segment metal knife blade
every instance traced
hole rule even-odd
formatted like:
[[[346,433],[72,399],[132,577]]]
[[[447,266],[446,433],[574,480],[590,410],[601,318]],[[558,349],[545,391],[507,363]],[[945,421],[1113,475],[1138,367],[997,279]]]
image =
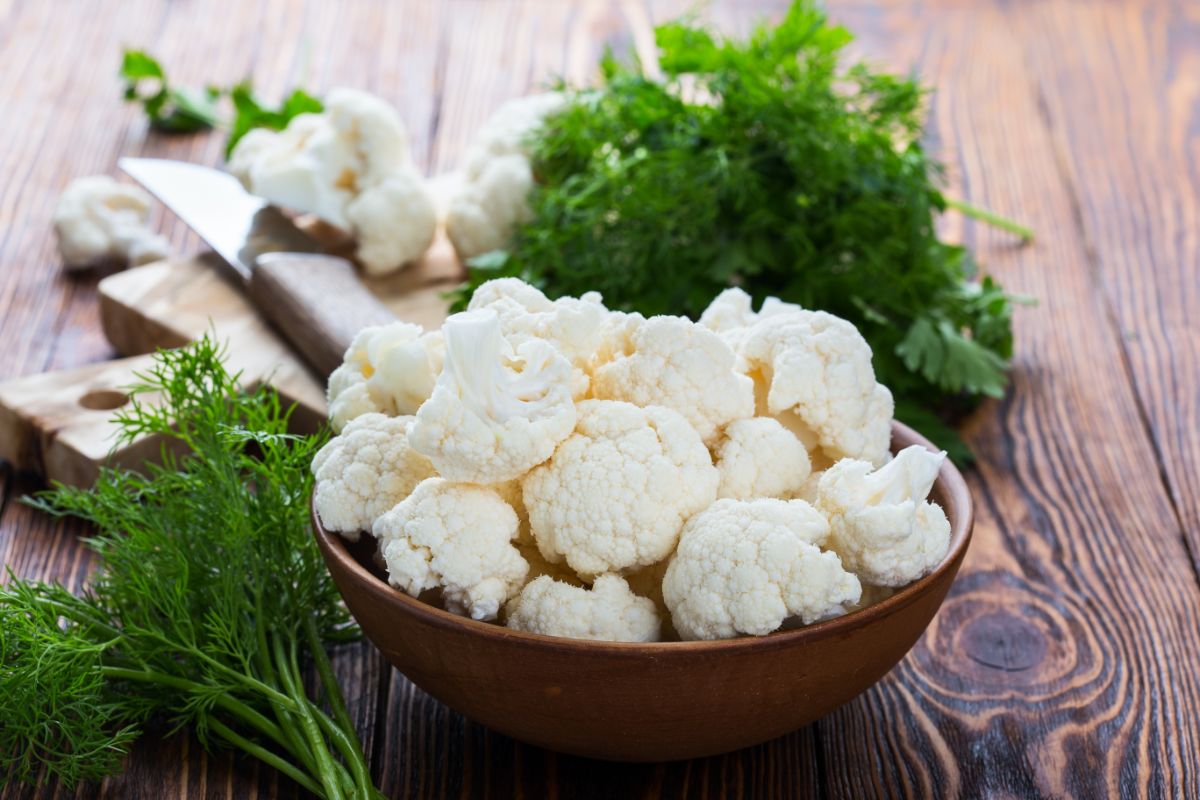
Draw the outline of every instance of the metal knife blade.
[[[248,282],[259,255],[274,252],[315,253],[321,250],[312,239],[301,231],[279,210],[262,199],[247,193],[238,180],[226,172],[190,163],[161,159],[123,158],[118,161],[118,166],[159,200],[202,238],[222,259],[236,281]]]

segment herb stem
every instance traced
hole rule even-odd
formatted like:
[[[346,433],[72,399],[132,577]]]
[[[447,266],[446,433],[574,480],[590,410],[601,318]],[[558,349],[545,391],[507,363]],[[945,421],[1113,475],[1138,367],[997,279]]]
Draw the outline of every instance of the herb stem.
[[[269,704],[274,712],[280,728],[292,753],[303,762],[304,767],[312,774],[317,774],[317,764],[307,744],[297,730],[296,721],[283,704],[273,699],[268,699]],[[256,638],[258,645],[256,656],[262,676],[268,682],[274,685],[278,680],[278,676],[272,665],[262,610],[261,594],[257,589],[254,593],[256,610],[255,617]]]
[[[232,745],[285,774],[307,791],[315,795],[324,796],[321,786],[292,764],[281,758],[274,753],[247,739],[229,728],[217,719],[209,722],[212,730]]]
[[[310,617],[304,621],[304,635],[337,725],[331,730],[350,766],[355,775],[360,791],[371,793],[373,787],[362,751],[361,743],[357,736],[355,726],[348,713],[340,687],[333,672],[332,666],[326,653],[314,620]]]
[[[113,666],[104,666],[100,669],[105,676],[115,679],[155,684],[198,695],[207,692],[209,688],[188,680],[153,670],[136,670]],[[288,747],[285,734],[280,727],[251,707],[227,694],[220,694],[215,697],[214,703],[283,747]]]
[[[300,684],[298,676],[291,671],[288,658],[278,637],[272,637],[272,645],[276,664],[282,683],[290,695],[289,700],[298,706],[297,717],[302,731],[308,740],[317,764],[317,772],[325,791],[326,800],[340,800],[344,797],[336,765],[323,738],[318,724],[311,713],[311,707]],[[292,641],[293,661],[295,645]]]
[[[1019,237],[1023,243],[1031,243],[1035,238],[1034,231],[1030,228],[1010,219],[997,214],[986,209],[963,201],[947,197],[943,199],[947,207],[958,211],[965,216],[978,220],[997,228],[1013,234]]]

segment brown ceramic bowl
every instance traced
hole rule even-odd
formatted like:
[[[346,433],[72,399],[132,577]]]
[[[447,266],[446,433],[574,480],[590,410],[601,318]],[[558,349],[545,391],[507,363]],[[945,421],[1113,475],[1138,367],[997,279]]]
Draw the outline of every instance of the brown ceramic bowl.
[[[962,475],[947,460],[933,488],[932,498],[944,507],[952,527],[949,553],[933,573],[876,604],[839,618],[766,636],[702,642],[610,643],[556,638],[516,631],[450,614],[389,587],[372,566],[370,552],[322,529],[314,514],[315,535],[344,600],[366,635],[397,668],[428,693],[464,715],[515,738],[558,751],[590,757],[626,761],[661,761],[718,754],[769,740],[818,719],[865,691],[896,665],[922,634],[943,600],[965,555],[973,525],[972,503]],[[893,430],[893,450],[928,441],[898,423]]]

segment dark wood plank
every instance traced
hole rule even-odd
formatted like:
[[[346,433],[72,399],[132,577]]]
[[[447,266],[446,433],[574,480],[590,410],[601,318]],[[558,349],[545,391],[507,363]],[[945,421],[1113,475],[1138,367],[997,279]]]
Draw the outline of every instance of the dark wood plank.
[[[1178,2],[1103,5],[1083,14],[1076,5],[1038,7],[1028,15],[1008,13],[1015,32],[1026,41],[1060,169],[1081,189],[1073,198],[1080,225],[1093,249],[1088,254],[1108,312],[1119,328],[1123,368],[1131,372],[1140,407],[1163,465],[1163,473],[1195,563],[1200,570],[1200,392],[1200,241],[1200,82],[1200,16],[1194,3]]]
[[[819,724],[833,797],[905,796],[1192,796],[1200,773],[1197,665],[1199,595],[1172,503],[1159,480],[1156,453],[1145,435],[1136,398],[1120,365],[1122,344],[1090,265],[1095,245],[1076,223],[1075,197],[1090,194],[1095,177],[1065,175],[1056,161],[1053,133],[1038,100],[1037,75],[1023,46],[1031,32],[1012,23],[1025,15],[1026,5],[896,4],[836,4],[837,15],[863,34],[862,49],[901,67],[913,62],[938,87],[931,104],[933,135],[949,162],[949,192],[1029,222],[1041,234],[1037,246],[1019,249],[997,231],[956,221],[955,226],[1009,288],[1039,297],[1039,307],[1020,311],[1013,392],[1004,402],[983,408],[969,429],[982,460],[971,480],[981,511],[967,564],[946,605],[914,652],[874,690]],[[1096,7],[1076,5],[1064,30],[1088,26]],[[1099,47],[1106,39],[1099,34],[1078,39]]]

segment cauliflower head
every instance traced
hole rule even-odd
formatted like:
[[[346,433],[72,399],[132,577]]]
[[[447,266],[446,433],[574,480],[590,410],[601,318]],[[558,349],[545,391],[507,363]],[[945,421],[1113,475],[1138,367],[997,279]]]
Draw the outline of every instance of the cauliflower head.
[[[147,226],[151,204],[151,197],[139,187],[120,183],[108,176],[97,175],[77,179],[70,184],[59,198],[53,218],[60,253],[67,268],[74,269],[109,262],[133,265],[140,265],[168,257],[171,252],[168,242],[163,236],[153,233]]]
[[[767,497],[784,498],[801,489],[809,476],[811,468],[810,459],[803,443],[775,419],[766,416],[735,420],[726,426],[713,451],[720,476],[718,498],[749,499]]]
[[[486,282],[475,289],[467,310],[492,309],[500,317],[502,333],[509,338],[534,337],[551,342],[573,364],[572,395],[575,400],[583,399],[588,392],[590,379],[587,371],[590,358],[601,342],[602,326],[610,314],[603,305],[599,293],[589,292],[579,298],[564,297],[551,301],[538,289],[516,278],[501,278]]]
[[[547,575],[534,578],[506,607],[506,626],[513,629],[553,636],[600,641],[654,642],[660,639],[660,618],[654,602],[633,593],[624,578],[609,573],[596,577],[591,590],[557,581]]]
[[[847,459],[837,462],[823,474],[818,485],[816,505],[829,519],[831,528],[830,547],[841,556],[843,563],[865,583],[883,587],[900,587],[926,575],[944,558],[949,547],[950,525],[942,507],[926,500],[946,455],[915,445],[903,450],[884,466],[876,470],[866,461]]]
[[[754,413],[754,388],[752,380],[736,370],[737,361],[734,352],[718,335],[682,317],[656,316],[645,320],[638,315],[627,315],[605,328],[605,339],[592,364],[592,395],[599,399],[620,400],[643,406],[658,405],[676,410],[696,429],[705,442],[713,443],[722,427],[733,420],[751,417]]]
[[[504,104],[484,124],[467,150],[461,183],[447,205],[446,231],[460,257],[464,259],[505,247],[515,227],[532,218],[527,198],[534,181],[527,142],[530,135],[543,124],[545,118],[563,107],[566,101],[562,93],[550,92],[517,99]]]
[[[550,457],[556,446],[572,432],[577,414],[571,395],[571,365],[551,343],[538,339],[522,339],[514,348],[501,332],[500,319],[493,310],[478,310],[452,315],[443,326],[445,364],[429,399],[419,409],[409,437],[414,449],[430,458],[439,474],[452,480],[479,483],[498,483],[515,479]]]
[[[523,493],[533,535],[544,557],[552,563],[565,562],[583,577],[652,565],[672,552],[686,519],[710,504],[716,496],[718,473],[694,428],[678,413],[662,406],[639,407],[619,401],[587,400],[578,404],[578,421],[573,434],[560,445],[549,462],[531,471],[523,482]]]
[[[343,362],[330,376],[327,391],[331,427],[337,433],[350,421],[366,413],[381,413],[391,416],[413,415],[430,395],[444,360],[442,331],[423,332],[419,325],[397,321],[387,325],[368,327],[359,332],[345,354]]]
[[[407,432],[413,417],[389,417],[375,412],[358,417],[345,426],[340,435],[331,439],[314,457],[311,468],[316,480],[314,495],[315,508],[325,528],[340,533],[352,541],[357,541],[361,531],[370,531],[375,520],[409,495],[420,482],[434,475],[432,464],[408,445]]]
[[[433,240],[438,220],[432,196],[412,164],[406,130],[396,110],[381,99],[361,91],[339,88],[327,94],[324,113],[295,116],[283,131],[256,129],[243,136],[230,156],[229,170],[254,194],[283,207],[312,214],[351,233],[358,241],[356,256],[368,273],[382,274],[396,270],[419,257]]]
[[[746,332],[740,350],[751,370],[760,377],[767,412],[784,418],[790,414],[810,432],[829,459],[856,458],[880,465],[888,459],[894,401],[889,390],[875,381],[870,347],[852,323],[824,312],[780,308],[785,304],[777,304],[778,311],[765,314]]]
[[[529,567],[512,542],[519,528],[516,513],[495,491],[483,486],[453,483],[433,476],[421,482],[408,497],[376,520],[372,531],[379,541],[391,584],[416,598],[424,591],[440,588],[447,611],[480,620],[496,619],[502,604],[520,591]]]
[[[818,548],[828,536],[828,522],[805,501],[768,499],[744,501],[723,498],[689,520],[663,580],[664,598],[677,631],[684,640],[730,638],[741,634],[764,635],[778,629],[789,617],[799,617],[805,624],[836,614],[860,599],[861,586],[857,577],[843,569],[837,555]]]

